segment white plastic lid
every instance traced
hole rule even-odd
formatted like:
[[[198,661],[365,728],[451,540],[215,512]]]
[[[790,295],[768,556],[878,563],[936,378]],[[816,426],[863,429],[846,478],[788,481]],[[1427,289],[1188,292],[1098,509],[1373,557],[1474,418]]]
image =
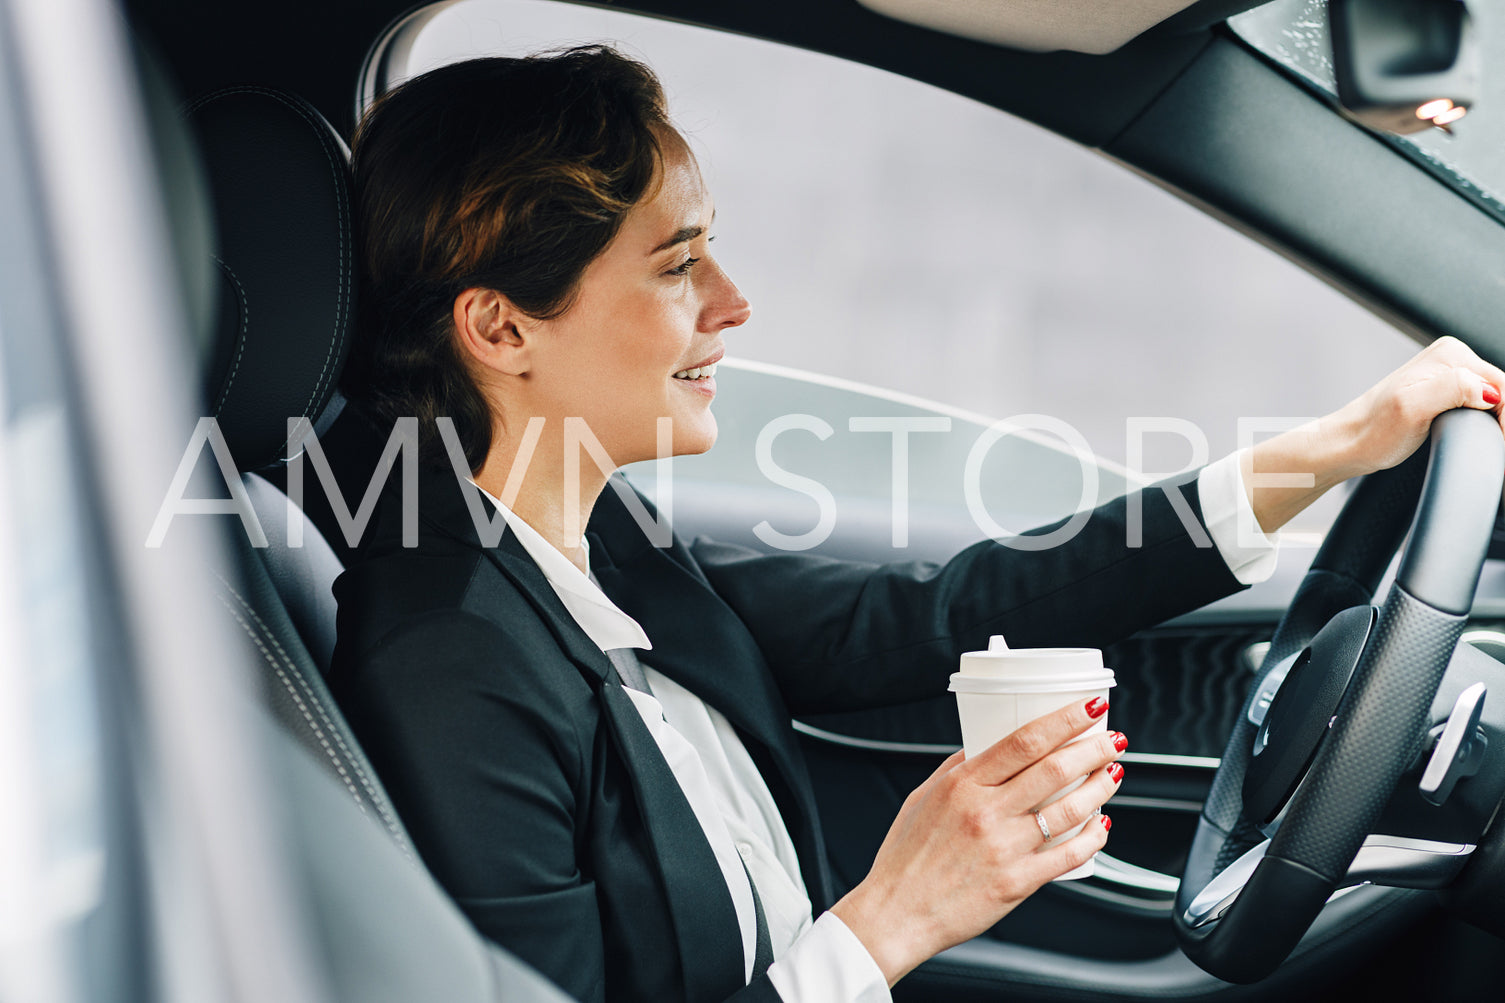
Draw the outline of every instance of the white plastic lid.
[[[1096,648],[1070,647],[1008,648],[1002,636],[994,635],[987,650],[964,652],[960,657],[960,671],[974,677],[1019,679],[1041,676],[1056,679],[1073,679],[1104,672],[1101,650]]]

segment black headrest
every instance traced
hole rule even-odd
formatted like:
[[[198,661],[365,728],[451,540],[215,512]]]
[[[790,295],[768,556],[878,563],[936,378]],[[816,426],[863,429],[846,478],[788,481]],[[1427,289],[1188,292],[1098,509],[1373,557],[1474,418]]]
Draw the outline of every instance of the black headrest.
[[[335,130],[305,101],[266,87],[237,87],[217,91],[191,103],[187,112],[203,146],[218,234],[219,309],[205,367],[205,400],[241,470],[257,469],[285,458],[288,418],[305,417],[316,422],[333,395],[347,352],[356,304],[348,152]]]

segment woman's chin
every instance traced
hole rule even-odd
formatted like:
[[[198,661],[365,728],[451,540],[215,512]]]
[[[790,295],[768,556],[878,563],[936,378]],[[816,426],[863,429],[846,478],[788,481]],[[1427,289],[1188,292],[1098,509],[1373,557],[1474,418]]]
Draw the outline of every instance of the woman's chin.
[[[667,455],[663,450],[662,441],[655,436],[653,440],[636,440],[635,446],[612,450],[611,454],[620,465],[665,458],[669,456],[684,456],[701,454],[709,450],[717,442],[718,431],[715,419],[707,412],[688,418],[672,418],[672,434],[669,441]]]
[[[673,455],[694,455],[706,452],[715,444],[718,436],[718,428],[715,418],[708,409],[688,421],[676,421],[674,426],[673,445]]]
[[[717,439],[717,432],[713,424],[711,428],[706,434],[692,437],[682,444],[677,437],[674,446],[674,455],[695,455],[707,452],[713,447]]]

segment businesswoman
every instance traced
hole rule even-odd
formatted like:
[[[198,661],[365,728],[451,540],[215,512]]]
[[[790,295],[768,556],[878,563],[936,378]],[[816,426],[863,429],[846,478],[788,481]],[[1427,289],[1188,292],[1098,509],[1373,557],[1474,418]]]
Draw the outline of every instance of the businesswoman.
[[[1119,784],[1125,737],[1112,732],[1062,747],[1106,711],[1101,702],[1066,707],[967,761],[954,755],[906,799],[866,879],[838,899],[822,855],[820,822],[790,716],[893,705],[943,693],[958,656],[1001,632],[1016,646],[1107,643],[1233,591],[1267,571],[1269,540],[1236,532],[1240,513],[1270,533],[1335,482],[1399,462],[1419,444],[1433,415],[1454,406],[1494,407],[1505,377],[1453,340],[1440,341],[1343,410],[1144,495],[1142,547],[1125,547],[1125,503],[1107,503],[1068,544],[1027,554],[985,540],[942,566],[869,566],[654,537],[651,512],[610,470],[660,453],[701,453],[716,440],[714,367],[750,306],[710,253],[715,205],[648,69],[604,47],[534,58],[482,60],[439,69],[387,95],[361,124],[353,149],[364,276],[362,329],[345,378],[347,394],[380,423],[416,416],[424,439],[415,546],[398,497],[384,499],[372,536],[336,587],[341,619],[331,683],[432,870],[479,929],[583,1000],[876,1000],[921,960],[985,930],[1045,882],[1085,861],[1107,841],[1110,819],[1095,814]],[[1247,489],[1251,470],[1311,473],[1311,486]],[[1071,777],[1087,782],[1037,815],[1030,809]],[[1080,836],[1042,850],[1045,835],[1086,822]]]

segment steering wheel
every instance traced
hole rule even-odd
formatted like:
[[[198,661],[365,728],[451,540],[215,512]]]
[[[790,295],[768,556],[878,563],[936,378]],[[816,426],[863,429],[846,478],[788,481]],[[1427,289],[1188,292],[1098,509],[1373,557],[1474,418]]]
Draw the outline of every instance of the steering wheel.
[[[1459,408],[1434,420],[1429,443],[1401,465],[1364,478],[1352,493],[1276,631],[1221,761],[1193,841],[1172,918],[1183,951],[1205,971],[1230,982],[1251,983],[1269,974],[1288,956],[1345,877],[1404,774],[1424,749],[1433,702],[1469,614],[1505,481],[1505,442],[1496,419],[1489,412]],[[1377,614],[1369,602],[1407,528],[1412,526],[1393,586]]]

